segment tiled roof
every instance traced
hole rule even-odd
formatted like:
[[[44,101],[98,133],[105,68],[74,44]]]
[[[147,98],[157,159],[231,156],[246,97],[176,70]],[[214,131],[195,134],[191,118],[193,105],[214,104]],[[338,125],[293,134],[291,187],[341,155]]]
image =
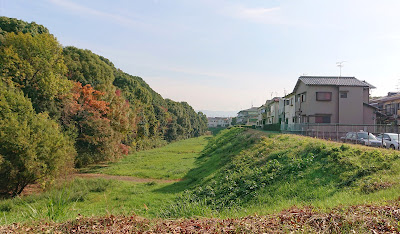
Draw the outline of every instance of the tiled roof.
[[[353,86],[364,87],[375,88],[375,87],[368,83],[364,81],[359,80],[354,77],[329,77],[309,76],[302,76],[298,78],[305,84],[308,85],[316,85],[341,86]]]
[[[399,100],[400,98],[400,94],[397,95],[387,96],[372,100],[371,101],[371,102],[376,103],[378,103],[390,101]]]
[[[256,111],[258,112],[258,107],[252,107],[252,108],[239,111],[238,113],[243,112]]]

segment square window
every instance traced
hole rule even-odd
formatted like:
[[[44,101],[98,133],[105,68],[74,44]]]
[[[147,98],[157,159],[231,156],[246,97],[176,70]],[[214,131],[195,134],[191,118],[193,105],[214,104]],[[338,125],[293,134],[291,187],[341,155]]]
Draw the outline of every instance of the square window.
[[[316,92],[316,100],[319,101],[331,101],[332,97],[332,92]]]
[[[323,115],[319,116],[315,116],[315,123],[331,123],[331,116],[329,115]]]
[[[340,98],[347,98],[347,93],[349,92],[345,91],[340,91]]]

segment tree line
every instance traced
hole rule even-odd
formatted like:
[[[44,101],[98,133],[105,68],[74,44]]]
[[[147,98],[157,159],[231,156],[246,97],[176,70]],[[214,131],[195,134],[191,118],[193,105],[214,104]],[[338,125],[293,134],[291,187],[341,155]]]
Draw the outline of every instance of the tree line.
[[[5,17],[0,17],[0,188],[0,194],[16,196],[30,183],[40,182],[46,184],[61,173],[66,173],[74,167],[81,167],[93,163],[116,160],[129,152],[160,146],[173,141],[202,135],[207,129],[207,118],[202,112],[196,113],[188,103],[165,99],[153,90],[142,78],[128,74],[117,68],[107,59],[90,51],[70,46],[63,47],[45,26]]]

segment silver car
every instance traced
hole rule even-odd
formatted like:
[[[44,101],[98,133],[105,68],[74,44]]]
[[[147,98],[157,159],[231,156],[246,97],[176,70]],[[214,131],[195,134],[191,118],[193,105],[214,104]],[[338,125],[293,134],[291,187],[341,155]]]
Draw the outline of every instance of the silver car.
[[[377,137],[378,140],[382,141],[382,137],[383,139],[384,145],[386,145],[386,148],[395,149],[399,149],[399,143],[400,135],[396,133],[382,133],[384,134],[379,134]]]

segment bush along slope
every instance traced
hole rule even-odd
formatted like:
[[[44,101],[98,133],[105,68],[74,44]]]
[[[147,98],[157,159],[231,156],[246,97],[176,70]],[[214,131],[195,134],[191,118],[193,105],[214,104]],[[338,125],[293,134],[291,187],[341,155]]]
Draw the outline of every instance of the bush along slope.
[[[156,147],[173,141],[202,135],[207,130],[207,120],[204,114],[195,112],[192,107],[185,102],[176,102],[163,98],[148,86],[142,78],[129,75],[118,69],[107,59],[90,51],[72,47],[63,47],[45,26],[5,17],[0,17],[0,88],[11,87],[19,97],[19,101],[30,108],[28,117],[37,116],[38,121],[19,118],[21,128],[28,124],[33,130],[25,133],[30,142],[37,145],[31,148],[14,149],[12,144],[4,144],[0,153],[0,166],[19,167],[17,160],[8,160],[12,157],[21,158],[28,168],[40,161],[40,155],[47,157],[45,152],[50,151],[55,145],[53,134],[60,133],[65,139],[58,140],[68,142],[76,154],[65,151],[62,161],[69,162],[70,155],[77,155],[73,158],[75,167],[80,167],[93,163],[116,160],[129,152]],[[23,173],[25,180],[23,184],[33,183],[38,178],[46,178],[44,172],[50,170],[48,166],[41,165],[41,169],[35,171],[39,174],[35,177],[28,173]],[[0,119],[3,128],[12,128],[11,116],[0,115]],[[10,112],[23,116],[22,109],[12,109]],[[8,192],[10,185],[0,185],[0,190]],[[41,131],[47,123],[53,130]],[[40,139],[33,140],[35,135],[41,135]],[[14,194],[23,191],[19,187]],[[65,163],[64,168],[73,166]],[[43,126],[31,127],[35,124]],[[2,137],[10,137],[6,133]],[[12,180],[4,179],[4,183]],[[12,95],[6,92],[6,96]],[[30,159],[25,159],[29,155]]]
[[[177,203],[165,209],[162,215],[166,217],[183,217],[216,215],[220,216],[245,215],[252,212],[267,213],[287,208],[293,205],[313,205],[321,207],[330,207],[342,204],[361,203],[368,201],[378,201],[397,198],[399,190],[397,179],[400,175],[400,161],[398,152],[330,142],[301,136],[279,134],[263,136],[261,132],[234,128],[222,132],[209,142],[199,162],[202,166],[190,172],[187,181],[182,181],[188,189],[177,201]]]

